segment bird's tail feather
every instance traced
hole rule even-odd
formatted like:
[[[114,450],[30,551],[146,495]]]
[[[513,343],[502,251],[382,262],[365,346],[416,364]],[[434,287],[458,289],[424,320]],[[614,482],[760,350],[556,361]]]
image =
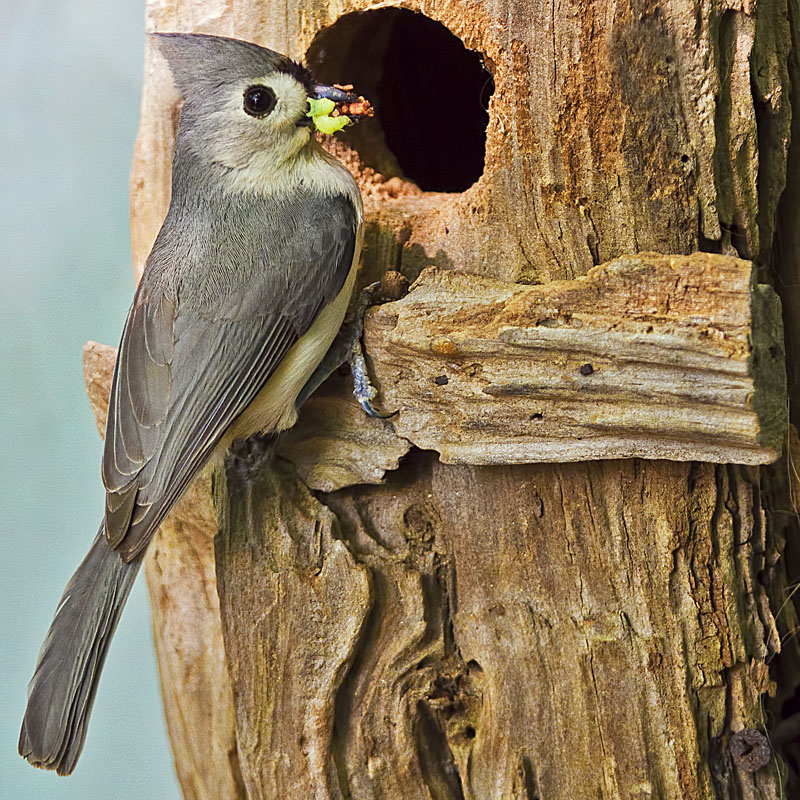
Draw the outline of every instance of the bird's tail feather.
[[[19,741],[19,753],[35,766],[55,770],[62,776],[72,772],[83,747],[89,718],[106,653],[142,560],[141,555],[127,564],[108,544],[102,526],[89,552],[68,583],[40,651],[36,669],[28,687],[28,701]]]

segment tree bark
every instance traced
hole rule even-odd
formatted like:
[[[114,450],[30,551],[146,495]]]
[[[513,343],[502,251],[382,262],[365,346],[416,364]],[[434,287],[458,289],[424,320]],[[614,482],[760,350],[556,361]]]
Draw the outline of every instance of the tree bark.
[[[798,88],[798,1],[693,5],[685,0],[543,4],[535,0],[497,0],[490,4],[414,0],[399,4],[440,22],[483,57],[493,76],[483,175],[463,193],[421,192],[403,179],[378,125],[332,146],[359,178],[368,215],[363,283],[392,268],[417,281],[408,297],[370,311],[365,337],[367,355],[394,421],[365,420],[347,397],[346,378],[335,375],[310,401],[274,456],[234,457],[212,483],[204,475],[162,529],[146,560],[166,713],[181,783],[186,798],[706,798],[779,798],[796,789],[796,753],[771,749],[765,733],[785,740],[800,663],[784,548],[796,531],[798,484],[789,467],[800,449],[786,433],[786,393],[776,304],[756,284],[775,283],[786,309],[798,308],[796,218]],[[238,36],[311,61],[321,79],[356,82],[363,93],[378,92],[394,18],[346,14],[384,6],[362,0],[279,0],[151,2],[147,30],[187,30]],[[131,182],[134,264],[140,271],[166,210],[177,99],[163,63],[148,44],[140,130]],[[112,352],[96,346],[86,352],[91,395],[101,398]],[[608,262],[651,266],[633,274]],[[785,317],[791,347],[797,319]]]

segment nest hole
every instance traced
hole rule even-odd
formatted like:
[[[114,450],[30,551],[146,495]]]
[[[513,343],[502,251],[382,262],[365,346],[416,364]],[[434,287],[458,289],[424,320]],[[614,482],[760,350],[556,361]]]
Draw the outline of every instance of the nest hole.
[[[481,54],[470,49],[444,25],[417,12],[392,7],[347,14],[317,34],[306,55],[306,62],[317,80],[326,83],[350,83],[374,104],[375,118],[362,121],[342,134],[344,142],[357,151],[363,163],[388,178],[399,177],[416,183],[423,191],[462,192],[475,183],[484,169],[489,100],[494,91],[494,82]]]

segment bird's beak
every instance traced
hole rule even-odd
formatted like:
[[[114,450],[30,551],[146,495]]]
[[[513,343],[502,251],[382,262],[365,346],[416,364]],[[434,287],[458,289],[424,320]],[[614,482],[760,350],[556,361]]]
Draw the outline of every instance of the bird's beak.
[[[337,107],[342,105],[349,106],[349,104],[357,101],[359,96],[336,86],[332,86],[317,84],[309,95],[309,99],[319,100],[322,99],[328,99],[335,103]],[[299,126],[306,126],[311,127],[315,124],[310,116],[305,116],[296,124]]]
[[[359,99],[358,95],[352,92],[336,86],[330,86],[318,84],[314,88],[313,98],[318,99],[324,98],[332,100],[336,105],[345,104],[350,104],[355,102]]]
[[[327,85],[317,84],[309,96],[310,99],[319,100],[326,99],[335,103],[335,108],[331,113],[332,117],[341,116],[347,116],[351,122],[356,122],[361,119],[373,116],[374,112],[372,105],[367,99],[353,91],[353,86]]]

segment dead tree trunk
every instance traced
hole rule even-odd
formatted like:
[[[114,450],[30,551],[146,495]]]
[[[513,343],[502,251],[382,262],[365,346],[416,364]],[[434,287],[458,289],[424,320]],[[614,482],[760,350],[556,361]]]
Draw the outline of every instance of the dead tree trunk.
[[[799,664],[794,629],[783,543],[792,526],[785,363],[780,305],[769,283],[783,290],[784,308],[798,308],[798,146],[789,129],[800,105],[797,38],[800,3],[700,4],[679,0],[545,4],[530,0],[400,2],[277,0],[153,2],[148,7],[147,29],[211,32],[255,41],[309,61],[319,79],[353,83],[376,103],[380,116],[334,146],[361,181],[368,217],[363,282],[394,268],[415,282],[408,296],[371,310],[364,340],[385,408],[400,410],[392,421],[368,420],[348,397],[347,379],[336,376],[312,398],[272,464],[237,465],[214,477],[199,480],[157,537],[146,562],[166,711],[180,779],[186,798],[468,798],[780,798],[797,762],[772,750],[765,733],[787,741]],[[166,210],[176,101],[165,67],[149,47],[132,188],[133,258],[140,269]],[[92,395],[103,397],[112,352],[94,345],[86,351]],[[482,55],[490,77],[460,44]]]

